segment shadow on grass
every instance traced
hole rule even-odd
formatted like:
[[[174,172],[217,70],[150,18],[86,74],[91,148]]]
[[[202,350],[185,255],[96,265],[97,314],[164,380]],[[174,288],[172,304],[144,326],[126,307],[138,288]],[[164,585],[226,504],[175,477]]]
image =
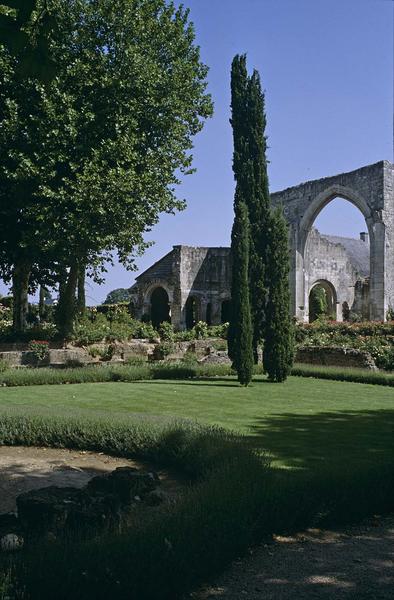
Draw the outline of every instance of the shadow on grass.
[[[267,451],[273,458],[286,466],[316,472],[320,470],[357,467],[361,464],[368,465],[394,463],[394,408],[393,410],[320,412],[316,414],[305,414],[283,413],[271,415],[263,418],[259,417],[253,420],[249,427],[252,433],[246,438],[251,447]]]

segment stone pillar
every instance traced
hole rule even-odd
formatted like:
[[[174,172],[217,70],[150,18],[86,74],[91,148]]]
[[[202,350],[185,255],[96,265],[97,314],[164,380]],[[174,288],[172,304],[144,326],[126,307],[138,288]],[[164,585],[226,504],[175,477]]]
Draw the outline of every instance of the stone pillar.
[[[212,309],[211,317],[212,319],[212,325],[217,325],[221,324],[221,300],[216,299],[211,301]]]
[[[371,253],[370,292],[370,320],[385,321],[387,310],[387,303],[385,291],[385,274],[386,270],[385,241],[385,226],[381,220],[378,211],[375,211],[372,227],[371,243],[370,246]]]

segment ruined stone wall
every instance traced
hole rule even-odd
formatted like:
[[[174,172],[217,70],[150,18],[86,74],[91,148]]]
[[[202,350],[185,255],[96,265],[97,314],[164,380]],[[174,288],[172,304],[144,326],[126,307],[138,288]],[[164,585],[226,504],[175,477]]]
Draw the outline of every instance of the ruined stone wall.
[[[195,297],[197,304],[197,320],[207,320],[207,306],[211,304],[211,320],[213,324],[221,323],[221,306],[223,301],[230,298],[231,267],[230,262],[230,249],[222,247],[213,248],[181,246],[180,250],[181,254],[180,285],[182,292],[182,315],[181,324],[185,325],[186,317],[185,312],[186,302],[189,296]]]
[[[312,181],[272,194],[272,203],[276,206],[282,206],[289,225],[289,237],[291,249],[291,265],[290,276],[292,312],[300,320],[307,320],[308,310],[308,287],[305,280],[305,249],[309,233],[318,214],[333,198],[340,197],[349,200],[361,211],[365,218],[369,233],[371,247],[370,274],[370,318],[376,320],[384,320],[389,306],[394,300],[394,209],[393,186],[393,165],[387,161],[384,161],[347,173]]]
[[[332,285],[335,290],[335,295],[334,302],[336,302],[335,317],[338,321],[342,321],[342,306],[345,301],[348,305],[349,309],[353,309],[355,297],[355,288],[356,284],[360,279],[360,275],[350,261],[347,253],[344,247],[338,243],[333,243],[326,238],[313,227],[308,238],[305,254],[305,283],[308,297],[313,286],[319,281],[327,281]],[[309,317],[308,312],[305,317]]]
[[[145,315],[149,316],[151,294],[155,288],[160,287],[165,289],[169,298],[171,322],[176,329],[184,329],[186,325],[186,303],[189,297],[195,298],[197,310],[197,320],[207,320],[207,309],[210,304],[211,324],[219,324],[221,320],[221,312],[222,302],[230,298],[231,269],[229,248],[216,248],[181,246],[174,246],[172,251],[139,276],[136,283],[130,290],[134,307],[134,314],[138,319]]]

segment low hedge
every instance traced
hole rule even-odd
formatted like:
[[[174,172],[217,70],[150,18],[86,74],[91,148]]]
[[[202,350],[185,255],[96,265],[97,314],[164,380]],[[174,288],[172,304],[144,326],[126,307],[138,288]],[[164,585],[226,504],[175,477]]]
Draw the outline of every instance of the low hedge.
[[[52,542],[35,548],[33,552],[23,551],[7,564],[2,556],[5,594],[9,599],[38,600],[100,600],[115,599],[175,600],[217,572],[264,536],[274,533],[289,532],[311,526],[329,525],[357,520],[367,515],[392,509],[394,502],[394,464],[378,464],[368,469],[332,471],[324,464],[318,475],[302,471],[275,470],[269,467],[265,458],[248,448],[247,440],[215,428],[204,428],[185,423],[162,427],[156,424],[31,418],[15,414],[3,414],[0,418],[0,444],[41,445],[103,451],[122,456],[147,459],[174,466],[187,475],[192,483],[177,502],[150,515],[136,526],[120,535],[108,535],[89,541]]]
[[[394,387],[394,372],[390,373],[382,371],[378,371],[359,369],[343,368],[327,366],[318,366],[302,364],[297,364],[293,366],[291,373],[294,376],[309,377],[332,380],[369,384],[388,386]]]
[[[180,363],[170,364],[160,363],[151,365],[147,363],[138,365],[101,365],[59,369],[47,368],[29,368],[0,370],[0,386],[18,386],[64,384],[71,383],[112,382],[116,381],[129,382],[140,380],[163,379],[188,379],[200,377],[209,377],[228,376],[234,374],[229,365],[216,365],[184,364]],[[256,367],[256,372],[262,372],[262,365]]]
[[[162,363],[150,365],[146,363],[138,365],[102,365],[60,369],[46,368],[38,368],[10,369],[0,370],[0,386],[12,387],[17,386],[68,384],[103,382],[129,382],[154,379],[175,380],[205,378],[226,377],[235,375],[229,364],[186,364],[178,363],[170,364]],[[379,385],[394,386],[394,374],[381,371],[377,371],[296,364],[290,373],[294,376],[310,377]],[[263,375],[263,365],[255,365],[254,375]]]

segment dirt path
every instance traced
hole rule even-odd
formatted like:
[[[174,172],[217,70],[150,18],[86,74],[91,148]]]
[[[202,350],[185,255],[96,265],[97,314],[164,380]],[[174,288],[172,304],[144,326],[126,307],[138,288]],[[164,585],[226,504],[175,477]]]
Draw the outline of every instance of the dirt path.
[[[206,587],[188,596],[194,600],[240,600],[244,598],[248,600],[302,600],[306,599],[365,600],[394,600],[394,515],[381,519],[371,519],[361,526],[335,532],[329,531],[311,530],[293,537],[277,537],[272,544],[263,545],[257,548],[247,557],[234,563],[213,585]]]
[[[110,456],[100,453],[62,449],[27,447],[14,447],[0,446],[0,513],[16,511],[16,497],[20,494],[29,490],[50,486],[69,487],[84,487],[93,476],[109,472],[121,466],[128,466],[146,469],[150,468],[156,471],[160,478],[163,490],[169,495],[173,495],[179,492],[179,483],[165,471],[159,471],[153,467],[142,463]]]

